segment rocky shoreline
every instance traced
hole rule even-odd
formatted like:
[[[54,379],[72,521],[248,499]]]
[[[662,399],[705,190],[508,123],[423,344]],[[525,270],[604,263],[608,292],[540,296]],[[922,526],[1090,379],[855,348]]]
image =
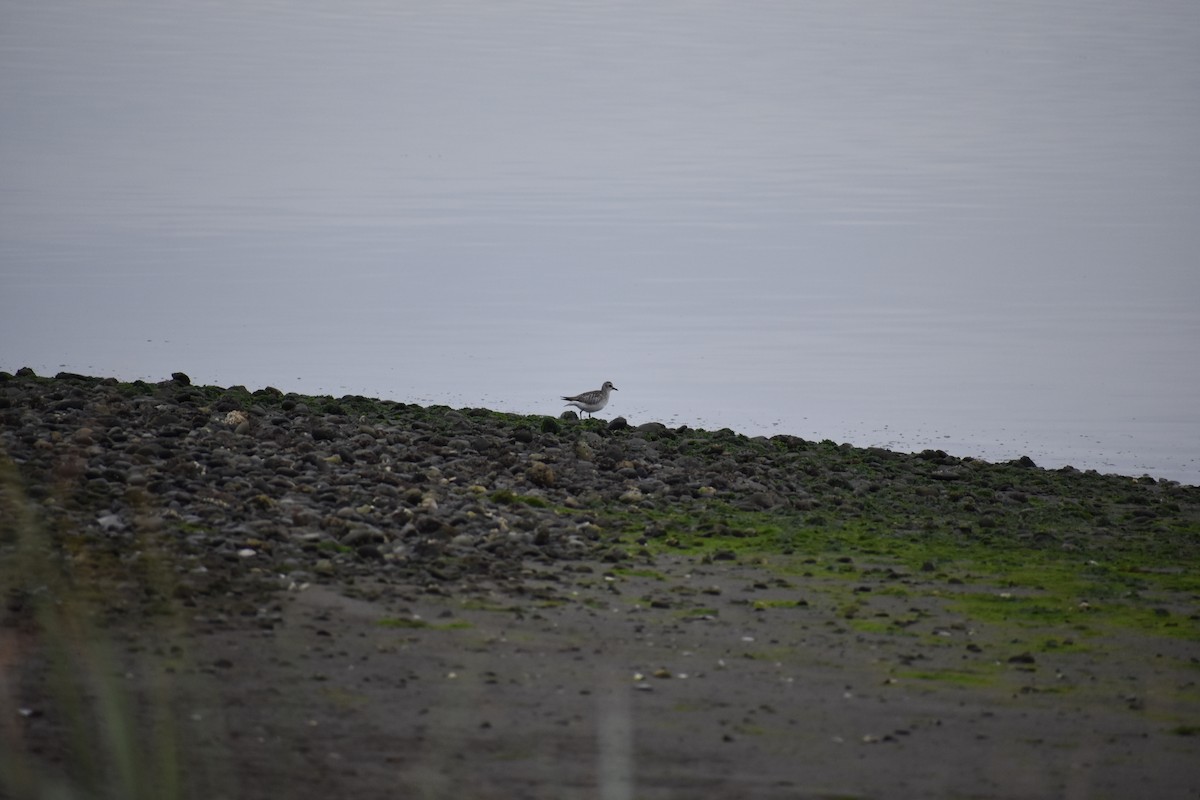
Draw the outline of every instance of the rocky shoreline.
[[[934,451],[910,455],[784,436],[747,438],[727,430],[709,432],[650,423],[631,429],[620,417],[609,423],[500,414],[481,409],[427,408],[359,397],[311,398],[264,390],[192,386],[185,375],[153,385],[62,374],[51,380],[24,373],[0,377],[4,453],[17,464],[31,498],[39,502],[50,527],[114,545],[171,528],[184,551],[210,568],[251,566],[299,580],[343,570],[397,569],[415,580],[450,580],[468,574],[508,577],[522,560],[598,557],[616,561],[632,556],[613,530],[608,508],[668,508],[712,501],[748,511],[793,513],[801,526],[868,518],[988,541],[1005,536],[1017,543],[1038,543],[1031,497],[1078,504],[1093,525],[1071,524],[1056,535],[1064,548],[1120,535],[1123,521],[1141,530],[1164,517],[1196,515],[1200,490],[1166,481],[1037,469],[1030,459],[996,465]]]
[[[445,615],[463,615],[462,598],[479,597],[479,608],[525,602],[527,608],[594,608],[622,585],[641,587],[633,604],[638,611],[705,615],[703,589],[665,591],[660,584],[703,570],[747,580],[761,605],[727,610],[761,616],[795,601],[794,594],[770,595],[776,580],[829,599],[831,620],[857,635],[907,635],[916,600],[986,583],[993,597],[1040,592],[1074,613],[1095,608],[1106,632],[1167,642],[1184,670],[1198,637],[1196,567],[1200,562],[1200,488],[1151,479],[1037,468],[1029,458],[997,465],[932,451],[911,455],[783,436],[767,438],[626,422],[509,415],[481,409],[428,408],[360,397],[309,397],[267,390],[196,386],[181,372],[158,384],[68,375],[42,378],[24,370],[0,374],[0,454],[4,461],[0,554],[22,571],[6,573],[7,630],[33,631],[45,585],[82,597],[101,626],[122,626],[167,616],[208,632],[279,631],[290,626],[288,596],[322,585],[347,601],[373,603],[380,609],[442,602]],[[1194,687],[1173,698],[1177,731],[1193,730]],[[863,602],[887,594],[906,598],[895,608]],[[1020,646],[1004,658],[1020,657],[1036,658]],[[1072,582],[1051,584],[1066,566]],[[23,562],[33,550],[51,557]]]

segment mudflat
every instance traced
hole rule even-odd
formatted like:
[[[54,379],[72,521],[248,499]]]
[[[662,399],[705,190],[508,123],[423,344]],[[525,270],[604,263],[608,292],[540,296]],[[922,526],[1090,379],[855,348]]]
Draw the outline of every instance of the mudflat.
[[[3,619],[0,790],[13,797],[460,797],[464,798],[1193,797],[1200,794],[1200,489],[1164,481],[960,459],[937,451],[903,454],[800,439],[549,418],[193,385],[181,374],[156,385],[65,375],[46,380],[26,372],[0,378]]]

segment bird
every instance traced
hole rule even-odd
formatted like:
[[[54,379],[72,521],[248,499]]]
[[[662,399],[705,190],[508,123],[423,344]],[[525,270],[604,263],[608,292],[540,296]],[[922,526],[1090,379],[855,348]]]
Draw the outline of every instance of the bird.
[[[604,408],[608,402],[610,391],[617,391],[616,387],[609,381],[606,381],[600,389],[586,392],[573,396],[563,396],[563,400],[569,405],[574,405],[591,416],[591,414]]]

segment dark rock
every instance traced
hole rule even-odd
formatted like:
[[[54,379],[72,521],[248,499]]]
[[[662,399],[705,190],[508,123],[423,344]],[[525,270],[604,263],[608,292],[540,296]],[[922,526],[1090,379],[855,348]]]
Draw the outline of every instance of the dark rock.
[[[171,375],[171,379],[177,384],[181,386],[191,386],[191,380],[189,376],[182,372],[173,372]]]
[[[531,465],[526,474],[529,480],[534,484],[541,487],[550,487],[554,485],[555,481],[555,474],[552,468],[544,462],[538,461],[534,461]]]
[[[359,524],[341,537],[340,542],[343,546],[354,547],[367,543],[378,543],[385,542],[387,538],[386,534],[374,526]]]
[[[778,508],[784,504],[784,500],[781,496],[774,492],[768,491],[759,491],[748,496],[748,506],[753,508],[766,509]]]

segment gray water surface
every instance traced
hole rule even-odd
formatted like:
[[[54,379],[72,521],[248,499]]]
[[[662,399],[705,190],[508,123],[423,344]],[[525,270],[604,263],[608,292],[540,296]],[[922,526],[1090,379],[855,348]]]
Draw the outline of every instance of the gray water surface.
[[[930,447],[995,460],[1013,458],[1200,483],[1200,5],[1188,0],[1077,2],[398,3],[365,1],[176,4],[137,0],[85,3],[0,0],[0,370],[23,366],[157,380],[182,369],[198,382],[558,414],[558,398],[613,381],[619,388],[604,415],[918,450]]]

